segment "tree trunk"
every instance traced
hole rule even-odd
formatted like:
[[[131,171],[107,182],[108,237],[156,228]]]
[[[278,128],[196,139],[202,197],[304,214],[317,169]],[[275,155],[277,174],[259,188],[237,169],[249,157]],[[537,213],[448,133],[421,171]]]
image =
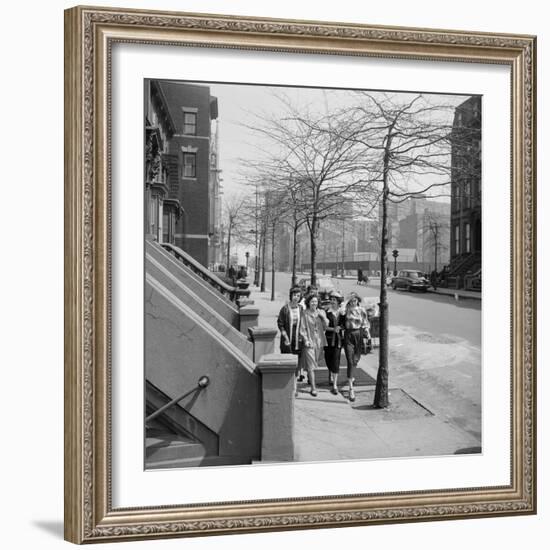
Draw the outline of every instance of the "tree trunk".
[[[382,199],[382,224],[380,269],[381,273],[380,280],[380,291],[379,348],[379,363],[374,400],[373,405],[378,408],[385,408],[389,407],[388,384],[389,373],[388,360],[389,345],[388,338],[389,328],[388,317],[388,309],[386,275],[387,267],[387,242],[388,238],[387,223],[387,204],[389,191],[388,186],[389,150],[391,143],[391,132],[394,127],[390,127],[390,131],[387,138],[384,156],[383,188]]]
[[[438,245],[438,229],[436,229],[435,238],[435,247],[434,262],[435,266],[434,269],[437,274],[437,263]]]
[[[226,259],[226,274],[229,270],[230,264],[230,253],[231,233],[231,225],[229,225],[228,230],[227,248]]]
[[[266,227],[263,232],[261,237],[262,241],[262,252],[261,275],[261,285],[260,290],[261,292],[265,292],[265,263],[266,241],[266,232]]]
[[[297,234],[298,228],[296,223],[293,228],[293,245],[292,268],[292,273],[291,286],[295,286],[297,283],[296,267],[297,259]]]
[[[254,243],[254,286],[260,286],[260,249],[262,241],[261,237],[258,239],[258,231],[256,231],[256,243]]]
[[[272,265],[271,266],[272,270],[271,291],[271,301],[275,301],[275,227],[276,223],[272,223],[272,236],[271,240],[272,242],[271,261]]]
[[[316,216],[314,215],[312,219],[310,230],[310,257],[311,265],[311,285],[316,286],[316,267],[317,245],[317,241],[318,221]]]
[[[342,255],[341,276],[343,280],[345,276],[345,222],[343,219],[342,228]]]

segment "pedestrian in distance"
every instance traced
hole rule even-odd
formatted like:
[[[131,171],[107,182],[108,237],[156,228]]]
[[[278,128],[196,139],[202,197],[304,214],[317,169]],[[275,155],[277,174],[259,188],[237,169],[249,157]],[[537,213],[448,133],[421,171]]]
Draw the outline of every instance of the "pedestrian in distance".
[[[322,350],[327,343],[325,335],[325,331],[328,325],[327,315],[323,309],[318,308],[319,301],[317,295],[311,294],[305,300],[306,309],[303,313],[300,327],[301,349],[299,361],[302,368],[306,370],[308,375],[310,386],[310,394],[314,397],[318,396],[315,379],[315,370],[318,366],[320,355]]]
[[[231,264],[228,270],[228,277],[231,281],[231,283],[234,287],[235,285],[236,271],[234,266],[232,265]]]
[[[344,328],[344,348],[347,365],[347,375],[349,390],[348,397],[351,402],[354,402],[356,398],[353,385],[355,380],[355,371],[361,355],[365,333],[368,334],[369,324],[366,311],[360,304],[362,298],[354,292],[349,295],[346,305],[343,322]]]
[[[358,269],[357,276],[357,284],[360,285],[363,283],[363,273],[362,269]]]
[[[238,279],[246,279],[247,275],[247,272],[245,266],[240,266],[237,276]]]
[[[343,297],[337,290],[330,293],[330,303],[326,311],[328,325],[325,331],[325,335],[327,343],[324,349],[325,362],[329,372],[329,384],[331,387],[331,393],[337,396],[338,392],[337,382],[339,373],[342,345],[342,329],[343,331],[342,321],[345,313],[342,307]]]
[[[313,285],[308,285],[305,294],[302,299],[300,303],[300,304],[305,310],[306,306],[306,302],[305,304],[307,298],[312,295],[318,297],[319,292],[317,286]]]
[[[431,272],[430,277],[430,282],[435,292],[437,290],[438,276],[438,274],[436,270],[435,269]]]

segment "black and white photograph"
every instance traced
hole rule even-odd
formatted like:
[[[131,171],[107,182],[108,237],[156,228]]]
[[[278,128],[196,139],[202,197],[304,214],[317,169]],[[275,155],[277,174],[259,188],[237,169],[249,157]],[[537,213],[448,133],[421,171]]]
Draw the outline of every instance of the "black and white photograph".
[[[482,454],[483,450],[482,415],[482,96],[423,91],[315,88],[147,79],[144,84],[144,212],[145,468],[149,470],[272,463],[337,461]]]
[[[516,549],[540,522],[538,465],[543,448],[537,424],[542,414],[537,339],[538,268],[537,143],[537,30],[518,10],[501,29],[491,10],[478,5],[443,16],[438,6],[428,9],[397,0],[397,6],[354,7],[355,16],[338,6],[318,4],[280,14],[263,5],[214,11],[208,0],[197,13],[185,7],[72,7],[64,11],[64,89],[56,101],[64,104],[63,225],[64,304],[63,377],[63,462],[27,468],[27,473],[63,470],[64,539],[76,544],[177,539],[234,535],[237,546],[272,543],[331,547],[361,543],[378,546],[441,543],[455,547],[493,544],[496,524],[500,542]],[[31,445],[45,447],[33,435],[51,438],[49,429],[32,432]],[[43,381],[33,403],[51,398]],[[15,358],[32,348],[28,333]],[[50,509],[41,490],[34,507]],[[36,462],[36,453],[15,454]],[[43,216],[54,217],[38,200]]]

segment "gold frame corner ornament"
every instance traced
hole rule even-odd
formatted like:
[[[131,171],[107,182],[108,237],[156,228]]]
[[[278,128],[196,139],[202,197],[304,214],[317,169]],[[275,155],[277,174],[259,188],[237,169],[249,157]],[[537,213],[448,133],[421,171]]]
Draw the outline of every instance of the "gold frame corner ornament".
[[[284,530],[536,513],[536,171],[536,108],[536,36],[372,26],[366,25],[103,8],[77,7],[65,11],[65,538],[77,543]],[[510,486],[407,493],[308,498],[140,509],[112,509],[110,493],[110,282],[109,113],[110,55],[113,42],[143,43],[350,55],[505,64],[511,68],[512,124],[512,340],[511,481]]]

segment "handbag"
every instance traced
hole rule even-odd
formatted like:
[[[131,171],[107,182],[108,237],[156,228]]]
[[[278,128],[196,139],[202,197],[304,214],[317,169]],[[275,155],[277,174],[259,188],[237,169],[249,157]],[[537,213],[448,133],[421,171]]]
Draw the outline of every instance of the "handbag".
[[[361,354],[364,355],[371,353],[372,349],[372,340],[370,336],[370,333],[368,329],[361,329]]]

